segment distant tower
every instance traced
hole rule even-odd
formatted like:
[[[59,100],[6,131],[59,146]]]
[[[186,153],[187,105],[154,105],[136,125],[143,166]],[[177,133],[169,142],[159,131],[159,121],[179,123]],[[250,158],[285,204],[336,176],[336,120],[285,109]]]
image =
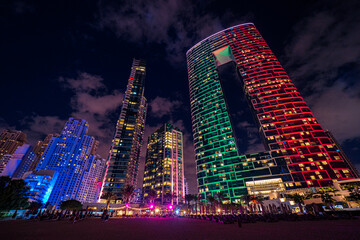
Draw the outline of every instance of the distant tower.
[[[38,141],[33,150],[33,151],[36,155],[36,157],[35,159],[32,163],[29,169],[29,171],[34,171],[40,160],[51,139],[53,137],[57,137],[60,135],[56,134],[48,134],[43,141]]]
[[[134,59],[132,65],[131,72],[125,94],[119,119],[116,126],[115,135],[112,144],[104,180],[103,188],[102,192],[112,191],[121,199],[121,189],[126,185],[132,185],[136,188],[138,172],[139,159],[145,123],[146,111],[146,100],[144,96],[145,73],[146,75],[145,61]]]
[[[48,199],[49,204],[59,206],[62,201],[73,199],[83,202],[87,199],[85,196],[89,190],[87,187],[83,187],[84,184],[89,184],[89,171],[97,171],[90,168],[98,166],[94,162],[97,158],[92,155],[94,146],[96,148],[96,143],[95,138],[85,135],[88,129],[88,124],[85,120],[70,118],[66,123],[59,137],[52,137],[47,147],[44,152],[36,169],[37,172],[45,172],[41,170],[47,170],[54,171],[58,173],[57,179],[52,188],[51,194],[49,194]],[[36,172],[31,175],[33,179]],[[96,185],[92,187],[96,189]]]
[[[99,196],[101,188],[101,184],[103,179],[106,166],[106,160],[102,158],[98,155],[90,155],[88,159],[89,162],[86,167],[82,183],[80,188],[78,200],[79,198],[81,202],[86,203],[92,203],[96,202]]]
[[[32,148],[29,144],[25,144],[22,146],[18,147],[18,148],[13,155],[12,159],[18,160],[21,162],[20,163],[13,175],[12,177],[15,178],[23,178],[24,174],[29,171],[32,164],[36,159],[37,158],[35,154],[32,150]]]
[[[185,183],[184,192],[185,192],[184,195],[188,195],[189,194],[189,190],[188,181],[187,182],[186,178],[184,178],[184,185]]]
[[[157,197],[156,201],[162,204],[169,203],[176,204],[183,203],[185,195],[184,173],[183,152],[183,139],[182,132],[176,127],[169,123],[166,123],[149,137],[148,142],[144,175],[143,188],[144,198],[146,199],[150,191],[154,191],[157,193]]]
[[[32,147],[28,144],[24,144],[24,145],[18,147],[14,153],[12,154],[5,154],[0,160],[0,176],[8,176],[12,178],[22,178],[25,173],[25,172],[29,171],[30,166],[35,159],[36,158],[35,154],[31,151]]]
[[[13,154],[18,147],[21,146],[26,143],[26,134],[20,131],[12,130],[4,130],[0,135],[0,160],[4,154]]]

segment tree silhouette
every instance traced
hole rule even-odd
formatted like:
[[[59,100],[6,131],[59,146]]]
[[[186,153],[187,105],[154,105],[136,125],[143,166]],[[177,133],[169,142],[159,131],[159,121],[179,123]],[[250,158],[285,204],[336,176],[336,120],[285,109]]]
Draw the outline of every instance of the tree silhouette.
[[[152,191],[148,192],[148,196],[147,197],[150,203],[154,203],[154,202],[157,198],[157,194],[155,190],[150,190]]]
[[[63,201],[60,206],[60,209],[65,210],[82,210],[82,206],[81,202],[80,202],[76,200],[72,199],[72,200]]]
[[[117,195],[110,191],[108,191],[104,193],[101,198],[106,200],[106,210],[109,210],[110,203],[111,201],[116,199],[117,197]]]
[[[185,196],[185,201],[187,205],[187,212],[189,212],[190,205],[192,200],[193,200],[193,195],[192,194],[188,194],[186,195]]]
[[[131,202],[131,199],[134,194],[135,188],[133,185],[126,185],[122,188],[121,192],[122,196],[122,200],[123,200],[125,204],[127,204]]]
[[[26,185],[25,181],[21,179],[19,180],[13,180],[9,177],[0,177],[0,210],[7,210],[18,209],[27,208],[29,205],[28,199],[29,193],[29,189]]]
[[[295,201],[293,202],[297,203],[302,214],[303,213],[304,213],[303,209],[302,204],[304,204],[304,197],[300,195],[297,193],[293,195],[292,196],[291,198]]]

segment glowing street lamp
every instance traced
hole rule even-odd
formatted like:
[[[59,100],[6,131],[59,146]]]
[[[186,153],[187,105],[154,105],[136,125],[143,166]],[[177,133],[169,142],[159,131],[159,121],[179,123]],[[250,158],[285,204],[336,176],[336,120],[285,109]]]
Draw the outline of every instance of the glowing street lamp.
[[[149,209],[152,209],[154,208],[154,205],[152,204],[151,203],[149,207],[151,208]]]
[[[128,208],[129,206],[129,204],[126,204],[125,207]]]
[[[171,211],[173,209],[173,205],[169,205],[168,207]]]

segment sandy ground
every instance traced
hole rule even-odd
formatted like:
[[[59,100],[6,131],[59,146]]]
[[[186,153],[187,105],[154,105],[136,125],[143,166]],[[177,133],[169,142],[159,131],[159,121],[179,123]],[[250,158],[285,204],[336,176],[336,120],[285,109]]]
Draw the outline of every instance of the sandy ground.
[[[91,218],[73,224],[67,221],[42,221],[26,220],[4,221],[0,222],[1,240],[14,239],[46,239],[50,240],[57,239],[101,239],[105,240],[132,239],[194,239],[198,240],[207,239],[247,239],[251,240],[260,239],[275,239],[279,240],[284,239],[300,239],[304,240],[313,239],[342,239],[346,240],[355,239],[360,239],[360,219],[354,220],[338,220],[289,222],[261,223],[263,222],[243,224],[240,229],[237,224],[226,225],[200,220],[177,218],[123,219],[111,219],[105,222],[98,218]]]

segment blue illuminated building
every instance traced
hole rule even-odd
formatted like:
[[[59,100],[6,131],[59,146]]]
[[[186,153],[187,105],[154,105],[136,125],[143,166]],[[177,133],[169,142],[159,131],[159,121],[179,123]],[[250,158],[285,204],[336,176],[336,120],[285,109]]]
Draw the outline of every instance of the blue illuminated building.
[[[29,171],[31,165],[37,157],[35,153],[32,151],[32,147],[28,144],[24,144],[23,146],[18,147],[14,154],[13,153],[13,158],[20,161],[20,163],[16,169],[12,177],[13,178],[23,178],[24,174],[28,171]]]
[[[48,202],[49,198],[59,174],[58,172],[49,170],[41,170],[29,175],[25,178],[26,185],[31,188],[30,189],[30,199],[45,204]]]
[[[88,187],[82,186],[90,181],[89,177],[95,174],[88,174],[89,165],[92,165],[96,148],[98,143],[93,137],[85,135],[88,129],[88,124],[86,120],[70,118],[65,125],[59,137],[52,137],[35,170],[38,172],[44,170],[57,172],[58,174],[51,190],[51,192],[48,191],[44,196],[43,202],[46,200],[50,205],[54,205],[58,207],[62,201],[73,199],[83,202],[84,200],[91,201],[83,197],[88,194],[83,191],[90,191]],[[96,171],[98,175],[98,179],[102,177],[102,174],[105,164],[97,164],[92,167],[102,166],[102,170]],[[95,196],[93,200],[94,202],[96,200],[97,196]],[[40,176],[38,181],[43,181]],[[97,187],[94,183],[95,189]]]

